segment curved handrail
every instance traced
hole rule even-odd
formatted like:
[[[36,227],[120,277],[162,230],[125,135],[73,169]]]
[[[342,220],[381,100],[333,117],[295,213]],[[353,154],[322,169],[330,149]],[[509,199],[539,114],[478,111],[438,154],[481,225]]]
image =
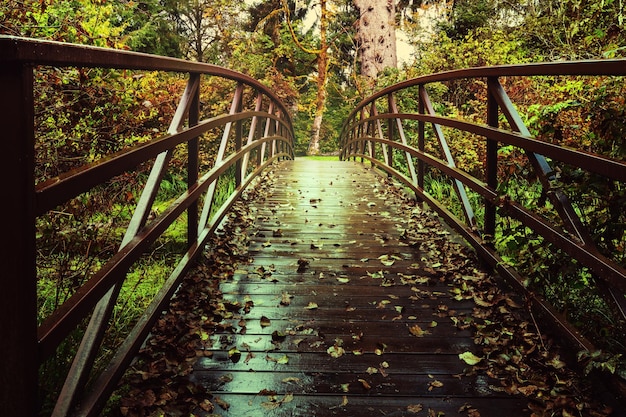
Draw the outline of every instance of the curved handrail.
[[[294,130],[288,109],[268,87],[244,74],[213,65],[126,51],[6,36],[0,36],[0,122],[2,126],[5,163],[0,164],[0,176],[16,179],[4,189],[11,198],[4,208],[12,221],[6,233],[14,237],[14,246],[2,252],[3,290],[0,294],[0,314],[15,318],[5,329],[4,320],[0,335],[13,335],[9,344],[2,344],[0,355],[15,362],[0,367],[0,379],[7,382],[18,369],[24,382],[4,390],[0,407],[8,415],[36,415],[35,403],[32,399],[37,389],[37,368],[83,320],[92,317],[52,416],[64,416],[70,414],[84,387],[107,326],[107,322],[128,270],[181,215],[187,214],[187,244],[178,264],[103,373],[95,379],[90,391],[81,400],[80,415],[96,415],[184,276],[230,208],[254,179],[273,161],[293,157]],[[35,184],[34,141],[34,68],[40,66],[160,71],[188,74],[188,81],[166,133],[156,139],[134,145],[124,150]],[[37,327],[35,255],[36,254],[35,225],[36,219],[75,197],[112,178],[151,160],[154,164],[119,250],[66,301]],[[181,144],[188,145],[187,190],[152,220],[148,220],[163,177],[167,171],[174,149]],[[200,120],[199,113],[200,86],[202,78],[207,76],[227,79],[236,82],[229,113]],[[204,134],[217,128],[223,129],[215,162],[207,172],[200,172],[199,145]],[[227,174],[234,184],[231,194],[221,202],[215,198],[218,179]],[[244,108],[244,90],[249,90],[256,98],[251,108]]]
[[[592,271],[608,296],[607,301],[621,313],[621,319],[626,318],[626,268],[599,252],[566,196],[554,183],[552,163],[562,162],[622,183],[626,183],[626,163],[585,151],[562,147],[533,138],[498,80],[503,77],[556,76],[626,76],[626,59],[544,63],[471,68],[426,75],[394,84],[375,93],[358,104],[345,121],[341,133],[341,158],[366,160],[399,180],[415,192],[416,196],[430,205],[474,247],[479,255],[548,318],[557,329],[583,349],[593,349],[593,344],[588,340],[548,303],[526,287],[522,275],[503,261],[490,242],[496,231],[497,213],[516,219],[542,236],[545,240],[574,258]],[[541,183],[562,221],[563,227],[557,226],[498,191],[498,144],[511,145],[525,151]],[[486,80],[487,113],[485,124],[436,115],[426,88],[432,83],[456,81],[468,79]],[[483,137],[486,141],[485,178],[478,178],[456,167],[441,126]],[[461,220],[444,205],[426,192],[424,179],[426,167],[436,170],[451,179],[460,202],[465,219]],[[416,99],[417,109],[399,111],[395,95],[410,88],[417,88]],[[480,229],[465,190],[471,190],[479,195],[485,205],[484,226]],[[431,137],[438,141],[443,160],[425,151],[426,125],[432,126]],[[408,143],[404,121],[417,121],[416,143]],[[501,111],[511,128],[500,128],[498,120]],[[404,161],[404,170],[394,167],[394,156]]]

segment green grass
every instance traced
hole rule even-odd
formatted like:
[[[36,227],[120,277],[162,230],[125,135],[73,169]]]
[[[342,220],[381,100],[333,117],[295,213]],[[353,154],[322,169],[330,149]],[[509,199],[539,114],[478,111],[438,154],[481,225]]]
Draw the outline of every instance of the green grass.
[[[340,160],[338,155],[308,155],[306,156],[299,156],[296,158],[300,159],[317,160],[334,161],[338,161]]]

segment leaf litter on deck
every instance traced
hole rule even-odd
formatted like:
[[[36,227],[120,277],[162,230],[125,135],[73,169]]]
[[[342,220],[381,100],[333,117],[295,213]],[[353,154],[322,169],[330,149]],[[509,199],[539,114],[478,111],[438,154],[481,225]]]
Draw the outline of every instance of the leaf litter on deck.
[[[459,354],[459,361],[467,366],[461,377],[485,373],[494,382],[489,389],[527,398],[534,416],[561,414],[599,416],[609,415],[610,409],[593,402],[587,395],[587,388],[575,373],[569,370],[555,348],[555,342],[538,332],[518,298],[499,289],[493,277],[475,268],[474,256],[463,245],[450,241],[436,218],[412,204],[383,179],[384,186],[375,189],[379,193],[386,193],[385,205],[393,201],[405,211],[397,218],[401,241],[406,245],[418,249],[422,255],[403,273],[391,273],[382,268],[361,278],[380,280],[380,286],[407,285],[413,290],[412,301],[437,299],[447,294],[427,289],[434,280],[445,280],[450,287],[449,296],[458,301],[469,300],[476,304],[472,315],[459,314],[442,303],[432,312],[437,318],[450,320],[459,330],[473,330],[476,349]],[[218,277],[229,279],[236,273],[247,273],[260,279],[278,281],[272,274],[274,267],[270,264],[250,272],[243,266],[249,261],[246,254],[247,234],[241,232],[252,224],[255,215],[248,212],[245,204],[237,204],[224,228],[224,232],[213,239],[207,260],[194,273],[188,276],[163,316],[158,321],[138,360],[123,378],[129,392],[122,398],[120,410],[123,415],[132,417],[157,413],[184,415],[201,412],[208,413],[228,410],[229,404],[189,378],[196,360],[213,354],[207,349],[212,342],[211,336],[224,332],[237,333],[229,319],[237,318],[240,329],[245,329],[246,321],[236,317],[241,310],[248,312],[254,308],[254,300],[249,298],[243,304],[222,301]],[[268,397],[260,406],[271,411],[293,401],[293,395],[289,391],[281,395],[270,391],[258,393]],[[301,322],[283,335],[299,336],[316,335],[316,330]],[[347,351],[337,342],[326,349],[327,355],[341,362]],[[387,254],[377,258],[383,267],[389,267],[406,258],[400,254]],[[421,404],[417,403],[406,407],[408,414],[425,415],[439,415],[436,410],[424,410]],[[270,173],[260,187],[250,193],[248,199],[263,198],[263,190],[273,182]],[[431,331],[416,324],[407,328],[411,334],[421,338],[430,337]],[[310,259],[299,258],[295,268],[298,273],[309,272]],[[371,216],[390,216],[386,210],[377,211],[379,204],[367,201]],[[289,362],[289,355],[268,355],[264,359],[277,364]],[[468,404],[458,411],[470,416],[479,416],[479,411]],[[373,375],[375,370],[386,375],[388,365],[368,368],[366,374]],[[428,391],[443,388],[443,382],[434,379],[428,383]],[[293,297],[283,292],[280,305],[289,306]],[[373,353],[384,355],[386,344],[382,339]],[[366,389],[371,386],[365,378],[356,378],[354,382]],[[393,299],[395,313],[402,314],[402,301]],[[389,240],[390,236],[380,235],[375,238],[383,247]],[[241,350],[231,345],[232,358],[240,359]],[[261,317],[260,324],[264,327],[272,326],[269,318]],[[318,308],[316,301],[310,301],[306,308],[313,311]],[[274,229],[273,237],[283,237],[284,229]],[[338,407],[346,406],[350,400],[345,395]],[[248,352],[245,362],[255,357],[250,350],[239,347]],[[338,275],[338,283],[348,284],[349,280]],[[378,302],[383,310],[392,303]],[[410,268],[421,271],[419,275],[411,275]],[[429,329],[435,328],[438,321],[432,320]],[[268,240],[263,246],[268,250],[272,243]],[[322,201],[311,200],[312,208]],[[354,349],[353,354],[363,354],[362,350]],[[346,312],[359,310],[346,306]],[[323,247],[312,243],[312,250]],[[305,339],[294,339],[296,346]],[[370,258],[362,258],[361,263],[368,263]]]

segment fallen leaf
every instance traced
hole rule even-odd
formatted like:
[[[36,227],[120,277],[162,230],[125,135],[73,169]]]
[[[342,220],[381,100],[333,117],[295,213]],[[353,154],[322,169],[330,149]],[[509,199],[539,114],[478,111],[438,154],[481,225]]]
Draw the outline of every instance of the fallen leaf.
[[[518,391],[523,394],[523,395],[528,396],[532,395],[538,388],[537,386],[533,385],[527,385],[529,386],[522,387],[518,387]]]
[[[413,335],[417,337],[423,337],[424,335],[429,334],[429,332],[425,330],[424,330],[418,325],[416,324],[410,327],[409,328],[409,332]]]
[[[233,347],[229,350],[228,355],[231,360],[233,363],[237,363],[240,359],[241,357],[241,353],[238,349]]]
[[[307,306],[305,308],[310,310],[317,309],[318,307],[317,303],[313,302],[309,302]]]
[[[286,306],[290,305],[291,301],[291,296],[287,293],[289,292],[283,292],[281,296],[280,306],[281,305]]]
[[[366,380],[362,379],[358,379],[358,380],[366,390],[372,389],[371,388],[371,386]]]
[[[230,404],[227,402],[218,397],[214,397],[214,400],[222,409],[227,410],[230,408]],[[212,411],[210,410],[204,410],[207,411]]]
[[[471,352],[467,351],[458,355],[460,359],[464,361],[467,364],[472,366],[477,364],[482,361],[482,358],[478,357]]]
[[[412,405],[408,405],[407,408],[407,412],[414,414],[420,413],[423,409],[423,408],[422,404],[414,404]]]
[[[332,346],[327,349],[327,353],[332,357],[334,358],[338,358],[344,355],[345,351],[341,346],[333,345],[335,346]]]
[[[260,320],[260,323],[261,327],[267,327],[271,325],[271,323],[270,319],[265,316],[262,316]]]
[[[434,388],[438,388],[443,387],[444,384],[441,381],[435,380],[429,383],[428,391],[432,391]]]
[[[207,412],[212,412],[214,409],[214,405],[207,399],[206,399],[201,402],[198,405],[201,409]],[[219,398],[216,397],[215,399],[218,403]]]
[[[383,255],[379,257],[378,258],[383,265],[387,266],[391,266],[395,263],[395,259],[393,259],[388,255]]]

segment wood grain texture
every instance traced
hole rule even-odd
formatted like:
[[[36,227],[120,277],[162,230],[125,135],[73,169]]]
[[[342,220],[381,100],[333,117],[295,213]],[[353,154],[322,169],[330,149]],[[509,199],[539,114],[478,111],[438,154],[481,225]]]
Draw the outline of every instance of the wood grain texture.
[[[405,202],[401,196],[389,194],[376,173],[354,163],[298,160],[280,166],[274,174],[274,186],[265,197],[255,201],[251,209],[255,217],[254,226],[249,231],[251,264],[239,266],[233,277],[220,285],[226,302],[252,305],[247,311],[236,311],[230,319],[233,325],[228,332],[214,335],[206,346],[206,357],[197,360],[190,378],[204,386],[223,401],[224,408],[216,407],[214,413],[224,416],[368,416],[429,415],[469,415],[474,408],[483,417],[530,415],[524,398],[508,396],[491,388],[499,383],[481,374],[464,375],[467,366],[457,355],[475,348],[470,330],[459,329],[453,319],[472,313],[473,300],[456,300],[447,276],[458,273],[458,266],[448,265],[458,245],[441,239],[435,246],[430,236],[448,237],[449,232],[417,207],[401,207]],[[411,229],[416,236],[423,230],[424,240],[407,239],[405,231]],[[466,267],[472,260],[461,257],[459,261]],[[418,336],[412,330],[417,325],[424,332]]]

